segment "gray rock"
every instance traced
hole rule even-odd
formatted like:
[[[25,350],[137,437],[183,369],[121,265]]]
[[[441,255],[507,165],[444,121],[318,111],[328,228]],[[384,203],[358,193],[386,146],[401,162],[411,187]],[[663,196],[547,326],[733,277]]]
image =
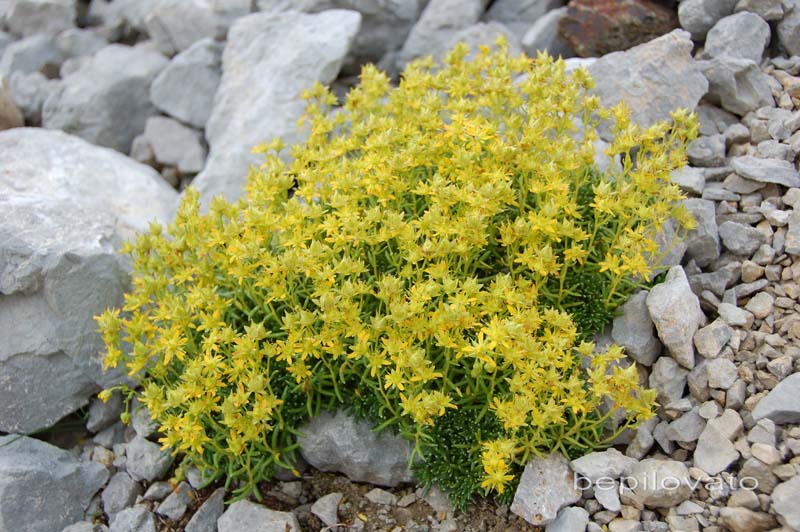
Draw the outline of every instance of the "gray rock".
[[[634,459],[624,455],[612,447],[602,452],[593,452],[583,456],[570,462],[572,470],[595,483],[602,477],[607,477],[615,479],[628,475],[637,461]]]
[[[734,10],[736,12],[740,12],[745,11],[755,13],[765,20],[770,22],[774,21],[778,21],[782,19],[784,15],[784,4],[783,0],[739,0]]]
[[[705,186],[706,180],[703,168],[694,168],[689,166],[685,166],[670,173],[669,178],[671,182],[679,186],[685,192],[690,194],[701,195]]]
[[[730,164],[734,171],[741,176],[752,180],[764,183],[774,183],[790,187],[796,187],[800,186],[800,174],[790,162],[783,160],[759,158],[751,156],[731,157]]]
[[[220,82],[222,45],[211,39],[202,39],[173,58],[154,80],[150,90],[150,96],[153,103],[160,110],[190,125],[200,128],[204,128],[212,110],[214,98]],[[184,90],[191,85],[192,91]]]
[[[194,495],[191,486],[186,482],[181,482],[176,489],[171,492],[158,506],[155,511],[156,514],[161,515],[171,520],[179,520],[185,513],[189,505],[194,499]]]
[[[761,443],[773,446],[776,444],[776,425],[770,418],[762,418],[751,428],[747,435],[747,441],[751,443]]]
[[[249,165],[260,161],[250,151],[253,146],[272,137],[281,137],[290,145],[300,138],[295,122],[304,112],[305,104],[297,95],[317,81],[326,84],[336,78],[342,62],[359,27],[360,15],[351,11],[331,10],[313,15],[291,12],[282,14],[258,13],[241,18],[231,27],[223,57],[223,77],[215,98],[213,111],[206,126],[206,135],[210,148],[207,165],[194,181],[205,202],[222,192],[230,201],[241,196]]]
[[[583,508],[575,506],[571,506],[562,509],[558,514],[556,519],[546,526],[545,532],[584,532],[589,522],[589,513]]]
[[[110,147],[125,153],[129,152],[134,138],[143,131],[148,116],[156,114],[156,110],[149,98],[149,88],[152,81],[167,63],[167,59],[157,53],[121,45],[111,45],[98,52],[75,72],[66,77],[61,88],[46,100],[43,109],[43,127],[50,129],[59,129],[76,135],[97,145]]]
[[[554,453],[542,458],[533,458],[525,467],[512,503],[510,507],[511,512],[521,517],[534,526],[544,526],[556,519],[559,510],[580,500],[581,493],[574,481],[574,473],[570,470],[567,460],[560,454]]]
[[[621,511],[621,505],[619,493],[619,485],[617,481],[610,482],[606,481],[600,485],[595,485],[593,490],[595,499],[597,500],[604,509],[615,513]]]
[[[489,21],[497,21],[509,27],[515,34],[520,39],[537,23],[565,4],[565,0],[495,0],[486,12],[484,18]]]
[[[690,497],[692,492],[690,481],[689,471],[683,463],[671,460],[645,459],[635,465],[630,475],[627,479],[633,498],[643,505],[654,508],[668,508],[676,506]]]
[[[195,513],[185,527],[185,532],[213,532],[217,527],[217,521],[224,511],[225,488],[217,488],[206,500]]]
[[[160,445],[149,441],[138,435],[126,446],[126,467],[131,476],[137,480],[144,480],[150,482],[162,478],[167,472],[173,461],[173,457],[169,450],[162,451]]]
[[[58,90],[61,81],[48,79],[41,72],[27,72],[17,71],[11,73],[8,83],[10,96],[13,101],[22,112],[28,125],[41,125],[41,113],[44,103],[48,97]]]
[[[774,529],[777,525],[775,518],[768,514],[760,512],[755,512],[746,508],[740,507],[724,507],[720,509],[719,518],[719,523],[731,532],[763,532]]]
[[[783,4],[788,8],[788,12],[777,25],[777,36],[782,47],[792,56],[800,55],[800,4],[795,0],[791,0]]]
[[[753,13],[741,12],[723,18],[717,22],[707,35],[704,50],[704,56],[711,57],[728,57],[751,60],[756,63],[760,63],[771,36],[769,25],[759,16]]]
[[[0,431],[29,432],[47,427],[84,404],[101,388],[120,383],[121,371],[103,373],[99,356],[103,348],[93,317],[108,307],[119,305],[130,280],[126,260],[115,253],[115,244],[146,228],[152,219],[168,220],[177,194],[164,184],[153,170],[110,150],[93,146],[80,139],[62,133],[38,129],[17,128],[0,133],[0,201],[7,218],[0,231],[0,330],[15,330],[15,334],[0,337]]]
[[[88,29],[71,28],[62,32],[56,37],[55,42],[65,57],[79,57],[92,55],[109,44],[103,37],[96,32]]]
[[[9,78],[12,72],[22,72],[27,73],[39,71],[47,67],[58,69],[64,58],[52,37],[44,35],[34,35],[9,44],[5,49],[0,60],[0,76]]]
[[[700,135],[713,135],[726,132],[732,126],[736,124],[740,125],[738,117],[722,109],[717,106],[706,103],[702,103],[695,108],[700,126]],[[745,137],[742,141],[749,140],[750,136],[748,131]]]
[[[301,429],[302,435],[298,440],[302,455],[311,465],[322,471],[335,471],[343,473],[353,481],[370,483],[385,486],[394,486],[412,480],[408,467],[411,449],[407,441],[399,437],[387,433],[375,434],[366,422],[357,422],[350,416],[340,411],[333,415],[327,412],[322,412]]]
[[[482,15],[486,2],[482,0],[430,0],[416,23],[412,28],[400,51],[398,58],[398,67],[403,68],[408,63],[415,59],[429,55],[440,56],[448,50],[452,39],[455,33],[477,23]]]
[[[684,0],[678,4],[678,16],[681,27],[690,32],[694,40],[700,41],[704,40],[707,32],[722,18],[732,13],[738,0]]]
[[[5,17],[5,24],[13,34],[24,36],[29,36],[35,34],[44,34],[53,36],[66,29],[74,27],[76,19],[76,4],[74,0],[9,0]]]
[[[690,164],[696,167],[719,167],[725,165],[725,161],[726,145],[724,136],[720,134],[709,136],[703,136],[691,142],[686,149]]]
[[[691,410],[683,414],[677,419],[669,424],[665,432],[666,437],[673,441],[683,442],[687,443],[696,441],[702,433],[706,423],[704,419],[699,415],[697,406]]]
[[[206,151],[202,143],[201,133],[188,127],[173,119],[160,116],[149,117],[145,126],[144,137],[151,146],[157,162],[165,165],[177,167],[179,172],[185,174],[193,174],[202,170],[205,161]]]
[[[91,432],[96,433],[110,426],[119,420],[123,409],[123,401],[122,394],[115,390],[108,401],[103,401],[98,398],[93,399],[90,405],[86,427]]]
[[[533,23],[521,37],[521,45],[524,51],[531,57],[535,57],[539,51],[548,52],[551,56],[556,57],[568,58],[575,55],[568,43],[559,36],[558,31],[559,21],[567,15],[567,7],[561,7],[548,12]]]
[[[604,106],[610,107],[624,100],[630,110],[632,121],[645,127],[659,121],[670,120],[670,113],[678,108],[694,109],[700,99],[708,91],[708,84],[690,55],[693,47],[688,32],[676,30],[651,41],[634,47],[624,52],[617,52],[605,55],[590,65],[588,70],[595,80],[595,91]],[[611,137],[607,131],[601,129],[601,135],[607,140]]]
[[[145,405],[140,402],[138,397],[135,396],[130,406],[131,420],[131,425],[137,434],[144,438],[148,438],[154,435],[158,429],[158,424],[152,417]]]
[[[716,209],[713,201],[696,198],[691,198],[683,201],[685,207],[692,215],[696,222],[696,228],[688,232],[685,239],[687,247],[686,252],[690,258],[694,259],[698,266],[705,267],[717,260],[720,253],[720,244],[716,216]]]
[[[800,529],[800,508],[797,497],[800,492],[800,476],[794,476],[793,478],[776,486],[773,490],[771,495],[772,499],[772,506],[782,524],[796,530]]]
[[[362,64],[369,62],[377,63],[385,56],[393,53],[401,48],[427,1],[411,0],[400,2],[387,2],[383,0],[258,0],[259,7],[261,11],[280,12],[292,9],[314,14],[328,9],[346,9],[359,12],[362,17],[361,28],[355,38],[349,55],[345,60],[342,71],[355,74]]]
[[[784,379],[763,398],[757,404],[752,413],[754,420],[759,420],[763,418],[768,418],[778,424],[796,423],[800,423],[800,402],[797,401],[797,397],[800,396],[800,373],[795,373]]]
[[[732,335],[732,328],[722,320],[718,319],[710,324],[698,330],[695,334],[693,340],[698,353],[707,358],[713,358],[717,357],[728,342]]]
[[[60,530],[82,519],[85,511],[94,495],[107,481],[109,474],[105,467],[95,462],[81,462],[68,452],[38,440],[22,436],[10,435],[0,437],[0,520],[3,530],[14,531],[47,532]]]
[[[735,114],[742,116],[761,107],[774,105],[774,100],[771,92],[767,75],[763,73],[755,62],[745,59],[739,59],[723,56],[704,61],[695,62],[708,81],[708,96],[710,101]]]
[[[248,501],[237,501],[228,507],[218,521],[218,532],[300,532],[301,528],[295,516],[287,512],[274,511]]]
[[[147,501],[160,501],[167,497],[173,490],[172,485],[166,481],[158,481],[151,484],[143,495],[143,499]]]
[[[661,356],[656,362],[649,377],[649,385],[657,390],[657,400],[659,404],[665,405],[678,400],[682,398],[684,390],[687,384],[687,379],[689,372],[671,358]]]
[[[658,252],[652,257],[648,257],[648,263],[653,267],[654,271],[661,272],[681,263],[687,247],[685,242],[681,239],[677,238],[677,224],[674,219],[670,218],[662,227],[661,231],[657,234],[654,240],[659,247]],[[653,260],[660,257],[660,261]]]
[[[389,506],[393,506],[397,504],[398,498],[396,495],[380,488],[374,488],[364,495],[364,497],[374,504],[379,504]]]
[[[633,295],[621,308],[622,314],[614,318],[611,335],[615,343],[625,348],[626,354],[636,361],[646,366],[652,366],[661,351],[661,344],[653,334],[654,326],[646,306],[647,291],[640,291]]]
[[[800,209],[791,211],[788,221],[788,226],[785,239],[785,252],[792,255],[800,255]]]
[[[646,299],[647,308],[658,332],[659,337],[674,359],[683,366],[690,369],[694,366],[694,350],[692,344],[692,338],[699,327],[705,323],[706,319],[700,307],[698,298],[692,291],[682,267],[674,266],[669,271],[663,283],[652,288]]]
[[[327,527],[333,527],[339,522],[338,517],[338,507],[343,497],[343,493],[333,492],[335,493],[330,493],[318,499],[311,507],[310,511],[322,521]]]
[[[459,30],[453,33],[445,42],[445,50],[450,50],[459,43],[464,43],[471,52],[470,58],[477,54],[479,47],[483,45],[493,47],[499,38],[504,38],[510,47],[508,52],[510,56],[518,56],[522,50],[519,41],[509,29],[503,25],[497,22],[490,22],[486,23],[478,23]]]
[[[758,250],[760,246],[766,242],[766,238],[764,234],[754,227],[729,220],[723,223],[719,227],[719,232],[723,245],[734,254],[746,256],[750,256]]]
[[[708,423],[699,438],[693,455],[694,465],[710,475],[716,475],[725,470],[740,457],[739,453],[729,439],[723,434],[713,425]]]
[[[731,387],[738,377],[737,368],[733,362],[724,358],[718,358],[707,361],[706,368],[708,375],[708,385],[712,388],[726,390]]]
[[[750,299],[745,306],[745,309],[753,314],[756,319],[763,319],[770,315],[774,307],[774,298],[769,294],[765,292],[760,292]]]
[[[223,39],[229,28],[236,18],[248,15],[251,11],[251,0],[231,0],[211,2],[203,0],[153,0],[150,8],[144,18],[144,25],[156,48],[162,53],[169,56],[187,49],[198,41],[209,38]]]
[[[140,484],[132,479],[128,473],[121,471],[113,475],[109,481],[102,494],[103,509],[107,516],[111,520],[115,514],[133,505],[137,497],[142,494],[142,488]]]
[[[156,532],[156,528],[155,519],[152,513],[144,506],[135,506],[117,513],[110,523],[110,532]]]

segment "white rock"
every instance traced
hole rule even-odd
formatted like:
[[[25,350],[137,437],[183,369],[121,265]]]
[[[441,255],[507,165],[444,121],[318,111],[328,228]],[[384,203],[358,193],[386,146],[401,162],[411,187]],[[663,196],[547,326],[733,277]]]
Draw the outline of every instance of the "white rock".
[[[534,458],[526,466],[521,477],[514,499],[510,507],[511,512],[521,517],[534,526],[544,526],[555,520],[559,511],[564,507],[574,503],[580,499],[581,493],[574,480],[574,474],[570,469],[567,461],[562,455],[555,453],[543,458]]]
[[[752,413],[754,420],[759,420],[763,418],[769,418],[777,424],[800,423],[800,403],[797,399],[800,395],[800,373],[795,373],[783,380],[764,397],[757,404]]]
[[[201,133],[185,126],[175,120],[166,117],[156,116],[148,119],[145,127],[144,136],[152,148],[157,162],[164,165],[175,166],[181,174],[191,174],[199,172],[204,166],[206,151],[202,143]]]
[[[317,81],[325,84],[334,80],[360,24],[360,14],[351,11],[331,10],[313,15],[291,12],[282,14],[258,13],[241,18],[231,27],[223,57],[223,71],[222,80],[214,101],[214,108],[206,126],[206,135],[210,148],[209,157],[205,168],[193,182],[207,203],[214,195],[222,193],[231,201],[242,195],[249,164],[259,164],[260,158],[250,153],[252,147],[273,137],[281,137],[290,145],[301,138],[296,126],[297,119],[304,113],[305,103],[298,96]]]
[[[658,332],[659,337],[674,359],[683,366],[690,369],[694,366],[694,351],[692,343],[692,338],[699,327],[705,323],[706,319],[700,307],[698,298],[692,291],[682,267],[676,266],[670,269],[664,282],[652,288],[646,300],[648,310]]]
[[[320,498],[312,504],[310,511],[322,521],[326,526],[331,527],[335,526],[339,522],[338,517],[338,507],[343,497],[343,493],[335,492],[334,493],[330,493]]]
[[[780,520],[783,524],[796,530],[800,529],[800,504],[798,504],[798,494],[800,494],[800,476],[794,476],[793,478],[776,486],[771,493],[773,510],[778,514]]]
[[[589,66],[589,71],[595,80],[595,91],[604,106],[610,107],[624,100],[629,108],[633,122],[646,127],[656,122],[670,119],[670,112],[677,108],[693,109],[708,89],[708,83],[691,57],[693,45],[686,31],[676,30],[651,41],[634,47],[624,52],[616,52],[603,56]],[[608,131],[601,129],[601,134],[608,141]]]
[[[546,526],[545,532],[585,532],[587,526],[589,522],[589,515],[587,511],[580,507],[570,506],[559,511],[557,518],[552,522]]]
[[[708,375],[708,385],[712,388],[727,390],[735,381],[738,376],[737,368],[733,362],[724,358],[716,358],[706,362],[706,368]]]
[[[300,526],[296,518],[292,513],[275,511],[266,508],[260,505],[247,501],[241,500],[230,505],[217,522],[218,526],[218,532],[301,532]]]
[[[608,477],[614,479],[618,479],[622,476],[628,475],[637,461],[624,455],[614,448],[610,448],[601,452],[593,452],[583,456],[570,462],[570,465],[575,472],[593,482],[597,482],[602,477]]]
[[[646,459],[636,464],[627,480],[633,496],[639,503],[652,508],[669,508],[675,506],[690,498],[692,491],[690,480],[689,471],[683,463],[671,460]]]
[[[724,56],[751,60],[757,63],[761,61],[766,47],[769,43],[771,35],[769,25],[759,16],[753,13],[741,12],[723,18],[717,22],[707,35],[704,50],[704,55],[710,57]]]
[[[150,97],[155,106],[162,111],[190,125],[203,129],[212,111],[214,98],[220,82],[222,45],[211,39],[205,39],[195,43],[191,47],[174,57],[166,67],[158,74],[150,88]],[[193,87],[191,91],[185,91],[187,86]]]
[[[23,36],[29,36],[35,34],[45,34],[53,36],[66,29],[74,27],[76,16],[76,4],[74,0],[9,0],[5,17],[6,24],[12,33]]]

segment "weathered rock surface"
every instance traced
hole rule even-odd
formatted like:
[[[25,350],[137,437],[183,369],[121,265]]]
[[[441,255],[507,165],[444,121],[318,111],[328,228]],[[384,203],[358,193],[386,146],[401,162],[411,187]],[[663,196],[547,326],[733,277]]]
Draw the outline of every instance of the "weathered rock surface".
[[[800,187],[800,174],[790,162],[783,160],[756,157],[752,156],[731,157],[730,164],[733,170],[742,177],[763,183],[774,183],[790,187]]]
[[[674,10],[650,0],[572,0],[568,5],[567,15],[559,22],[559,34],[580,57],[596,57],[617,51],[623,51],[665,34],[678,27],[678,19]]]
[[[5,17],[6,24],[12,33],[23,36],[28,36],[36,34],[45,34],[53,36],[64,30],[74,27],[76,16],[76,3],[72,0],[9,0]]]
[[[447,51],[455,33],[477,23],[481,16],[486,4],[486,0],[430,0],[422,12],[419,19],[410,32],[399,53],[397,61],[400,68],[404,68],[406,64],[415,59],[429,55],[438,56]]]
[[[733,12],[738,0],[684,0],[678,4],[678,15],[681,26],[689,32],[694,40],[701,41],[705,38],[706,34],[714,25],[719,20]]]
[[[92,497],[107,481],[109,474],[105,467],[95,462],[81,462],[68,452],[35,439],[10,435],[0,438],[0,526],[3,530],[14,531],[47,532],[60,530],[82,519]]]
[[[537,53],[544,50],[554,57],[568,58],[575,55],[568,43],[561,38],[558,34],[558,25],[560,20],[567,14],[567,7],[561,7],[550,11],[534,22],[521,37],[521,45],[526,54],[532,57],[536,57]]]
[[[200,507],[195,513],[186,525],[185,532],[205,532],[215,529],[219,518],[223,514],[224,510],[225,490],[219,487]]]
[[[302,91],[309,88],[317,81],[328,83],[334,80],[360,24],[360,14],[351,11],[331,10],[311,15],[294,12],[280,14],[258,13],[241,18],[231,28],[223,57],[223,76],[214,101],[214,108],[206,126],[206,136],[211,150],[204,169],[193,182],[206,201],[221,193],[231,200],[241,196],[249,165],[260,162],[250,151],[252,147],[273,137],[282,137],[289,145],[300,139],[295,123],[305,110],[305,102],[299,97]]]
[[[92,146],[80,139],[59,132],[21,128],[0,133],[0,196],[5,220],[0,229],[0,328],[16,332],[0,337],[0,431],[25,433],[44,428],[88,402],[90,396],[101,388],[120,381],[121,372],[103,373],[98,355],[103,349],[93,317],[109,306],[119,305],[130,280],[126,261],[115,253],[115,245],[155,218],[167,220],[176,196],[152,170],[108,149]]]
[[[629,485],[634,497],[643,505],[655,508],[668,508],[676,506],[690,497],[692,492],[690,481],[689,471],[683,463],[671,460],[646,459],[636,464],[630,473]]]
[[[190,125],[200,128],[204,127],[212,111],[214,98],[220,82],[221,74],[221,58],[223,45],[211,39],[203,39],[174,57],[154,80],[150,89],[150,97],[154,105],[160,110]],[[187,86],[193,87],[191,91],[186,91]]]
[[[574,481],[574,474],[570,469],[567,461],[561,454],[555,453],[543,458],[534,458],[525,467],[510,510],[521,517],[534,526],[544,526],[556,519],[558,513],[560,509],[576,502],[580,499],[580,492]]]
[[[385,433],[376,435],[368,424],[356,421],[351,417],[341,411],[333,415],[327,412],[322,412],[301,429],[302,435],[299,440],[302,455],[310,464],[322,471],[335,471],[343,473],[352,480],[386,486],[394,486],[412,480],[408,467],[411,450],[407,441],[397,436]]]
[[[193,174],[202,170],[205,161],[206,153],[200,132],[194,130],[170,118],[159,116],[148,117],[143,136],[152,148],[156,161],[161,164],[176,167],[181,174]]]
[[[491,4],[484,17],[488,21],[494,21],[504,24],[521,40],[529,29],[544,17],[565,4],[566,0],[494,0]]]
[[[243,531],[254,532],[300,532],[301,528],[296,518],[292,513],[275,511],[248,501],[239,501],[230,505],[217,522],[219,532],[239,532]]]
[[[669,120],[671,112],[678,108],[694,108],[708,89],[708,83],[691,57],[692,43],[686,31],[676,30],[670,33],[624,52],[616,52],[600,58],[589,66],[589,71],[596,81],[595,90],[604,106],[610,107],[624,100],[631,112],[631,119],[639,125],[648,126],[658,121]],[[600,132],[608,140],[608,132]]]
[[[755,62],[748,59],[739,59],[726,56],[721,56],[705,61],[698,61],[697,65],[702,71],[708,81],[708,91],[709,99],[723,108],[735,114],[742,116],[761,107],[774,105],[774,100],[770,90],[768,79]]]
[[[157,113],[149,97],[150,84],[167,63],[166,58],[157,53],[121,45],[111,45],[98,52],[75,71],[66,77],[60,89],[47,99],[42,110],[43,127],[50,129],[57,129],[74,134],[97,145],[110,147],[128,154],[134,137],[143,131],[148,117]]]
[[[652,366],[661,351],[661,344],[654,334],[654,325],[647,309],[646,301],[649,291],[640,291],[632,296],[621,308],[622,314],[614,318],[611,335],[614,341],[625,348],[626,354],[636,361],[646,366]]]
[[[698,328],[704,324],[706,319],[700,307],[698,298],[692,291],[682,267],[676,266],[669,270],[664,282],[652,288],[646,300],[648,310],[658,332],[659,337],[674,359],[683,366],[690,369],[694,366],[694,349],[692,343],[693,337]]]
[[[751,60],[760,63],[771,36],[769,25],[764,19],[753,13],[741,12],[725,17],[717,22],[707,35],[703,54],[709,57],[719,57],[723,56]]]
[[[797,399],[800,395],[800,373],[795,373],[782,381],[763,398],[758,403],[753,411],[753,419],[758,420],[764,418],[768,418],[778,424],[795,423],[800,423],[800,403]]]
[[[794,476],[789,480],[778,485],[774,488],[771,495],[773,508],[778,515],[779,520],[785,525],[795,530],[800,529],[800,507],[797,498],[800,493],[800,476]]]

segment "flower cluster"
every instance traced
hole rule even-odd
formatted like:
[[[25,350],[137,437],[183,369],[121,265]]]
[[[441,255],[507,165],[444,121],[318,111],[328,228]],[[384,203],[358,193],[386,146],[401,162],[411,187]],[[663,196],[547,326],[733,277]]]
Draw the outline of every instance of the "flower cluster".
[[[166,230],[157,224],[127,248],[134,260],[134,287],[121,311],[109,310],[98,318],[108,350],[106,365],[124,364],[142,383],[140,398],[160,425],[163,445],[182,454],[209,478],[236,481],[238,496],[249,493],[278,466],[290,467],[298,428],[321,408],[365,404],[379,429],[390,427],[414,443],[420,468],[433,467],[446,442],[436,441],[437,423],[451,415],[492,423],[491,435],[471,434],[472,442],[452,467],[480,467],[467,489],[503,492],[532,453],[584,451],[602,443],[613,410],[624,409],[627,419],[617,430],[631,427],[652,414],[655,393],[640,387],[635,367],[622,364],[618,346],[597,355],[590,339],[633,290],[650,279],[660,252],[654,238],[671,216],[687,226],[692,222],[678,205],[681,194],[666,176],[685,161],[684,145],[697,131],[691,115],[676,111],[672,122],[643,129],[631,122],[624,105],[602,110],[585,70],[566,73],[564,63],[547,57],[509,57],[504,42],[493,52],[483,47],[472,61],[465,46],[456,46],[441,67],[429,59],[410,64],[398,86],[370,65],[342,105],[320,84],[307,92],[306,141],[286,149],[278,139],[258,148],[266,161],[250,173],[246,198],[232,204],[217,197],[203,215],[197,192],[189,189],[175,219]],[[613,120],[614,140],[605,153],[614,162],[605,173],[594,169],[597,121]]]

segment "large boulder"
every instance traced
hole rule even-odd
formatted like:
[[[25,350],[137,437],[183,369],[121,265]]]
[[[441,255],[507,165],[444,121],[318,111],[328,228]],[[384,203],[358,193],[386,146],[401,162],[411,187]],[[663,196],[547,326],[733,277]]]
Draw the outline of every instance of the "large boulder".
[[[595,91],[604,106],[610,107],[624,100],[630,110],[632,121],[644,127],[659,121],[670,120],[670,113],[679,108],[694,109],[708,89],[708,83],[691,56],[693,45],[688,33],[681,30],[675,30],[647,43],[636,46],[624,52],[615,52],[602,57],[590,65],[588,69],[595,80]],[[609,132],[601,129],[601,135],[610,140]]]
[[[7,531],[46,532],[58,531],[82,519],[85,511],[94,495],[108,481],[109,471],[97,462],[81,462],[68,452],[36,439],[9,435],[0,438],[0,530]]]
[[[102,373],[100,356],[102,345],[93,316],[110,306],[119,305],[129,284],[129,269],[125,260],[114,251],[117,243],[146,228],[150,219],[168,220],[177,195],[153,170],[111,150],[94,146],[67,134],[40,129],[20,128],[0,133],[0,211],[4,216],[0,228],[0,329],[14,334],[0,335],[0,431],[26,433],[47,427],[81,406],[101,388],[121,381],[119,372]]]
[[[333,471],[343,473],[353,481],[388,486],[392,486],[411,481],[411,475],[408,467],[411,451],[409,443],[401,437],[387,433],[375,434],[371,429],[370,425],[362,421],[357,421],[351,416],[339,411],[335,415],[327,412],[321,413],[300,429],[301,435],[298,440],[302,455],[308,463],[322,471]]]
[[[223,55],[223,71],[221,83],[214,100],[214,108],[206,126],[206,136],[210,149],[207,165],[194,181],[205,202],[221,192],[231,201],[242,194],[249,165],[258,163],[260,158],[251,153],[252,147],[273,137],[281,137],[290,145],[301,138],[295,124],[305,110],[305,103],[299,96],[318,81],[326,85],[335,79],[360,24],[360,15],[354,11],[330,10],[317,14],[291,12],[276,14],[267,12],[253,14],[239,19],[231,28]]]
[[[147,117],[158,113],[150,100],[150,86],[153,80],[169,61],[160,54],[143,49],[114,44],[102,49],[65,78],[60,88],[46,100],[42,113],[43,127],[50,129],[59,129],[76,135],[94,144],[113,148],[125,153],[129,152],[133,139],[144,130]]]

